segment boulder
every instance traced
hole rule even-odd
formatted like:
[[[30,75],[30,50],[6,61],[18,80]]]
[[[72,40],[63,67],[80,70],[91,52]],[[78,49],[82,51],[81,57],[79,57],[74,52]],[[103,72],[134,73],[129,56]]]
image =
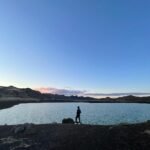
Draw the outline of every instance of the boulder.
[[[25,124],[17,126],[14,127],[14,132],[15,134],[27,132],[27,133],[31,133],[31,135],[34,128],[34,124],[25,123]]]
[[[14,129],[14,132],[15,134],[22,133],[25,131],[25,126],[21,125],[20,126],[16,126]]]
[[[62,124],[74,124],[74,120],[71,118],[65,118],[62,120]]]

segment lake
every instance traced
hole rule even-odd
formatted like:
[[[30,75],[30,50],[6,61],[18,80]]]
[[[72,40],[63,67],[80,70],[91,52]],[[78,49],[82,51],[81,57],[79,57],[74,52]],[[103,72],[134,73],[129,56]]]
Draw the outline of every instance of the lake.
[[[128,123],[136,123],[143,122],[149,120],[150,120],[150,104],[134,104],[128,103],[130,104],[124,103],[126,104],[118,103],[28,103],[26,104],[22,104],[16,105],[13,107],[6,109],[0,110],[0,124],[2,125],[6,124],[10,125],[15,124],[32,123],[39,124],[52,123],[54,122],[61,123],[63,118],[67,118],[69,117],[74,119],[75,118],[77,106],[80,106],[82,112],[81,115],[81,119],[82,123],[87,124],[96,124],[107,125],[111,124]]]

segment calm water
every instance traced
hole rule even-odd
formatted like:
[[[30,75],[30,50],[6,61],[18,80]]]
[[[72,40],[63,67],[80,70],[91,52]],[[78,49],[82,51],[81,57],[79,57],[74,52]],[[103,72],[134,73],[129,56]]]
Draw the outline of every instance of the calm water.
[[[142,122],[145,121],[150,120],[150,104],[122,104],[102,103],[104,104],[96,103],[31,103],[27,104],[20,104],[10,108],[6,109],[0,110],[0,123],[1,125],[6,124],[14,124],[31,123],[40,124],[58,122],[56,123],[61,123],[62,119],[68,117],[75,118],[76,110],[76,106],[80,106],[82,112],[81,117],[82,123],[87,124],[110,124],[127,123],[125,122],[132,123]]]

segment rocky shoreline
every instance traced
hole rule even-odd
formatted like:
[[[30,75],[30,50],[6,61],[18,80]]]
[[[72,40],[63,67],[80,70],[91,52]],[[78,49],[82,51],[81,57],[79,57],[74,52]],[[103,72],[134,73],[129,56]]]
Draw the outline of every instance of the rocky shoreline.
[[[0,126],[0,150],[150,150],[150,122],[138,124],[129,124],[131,125],[126,124],[109,126],[93,125],[84,125],[62,124],[49,124],[37,125],[31,124],[4,126]]]

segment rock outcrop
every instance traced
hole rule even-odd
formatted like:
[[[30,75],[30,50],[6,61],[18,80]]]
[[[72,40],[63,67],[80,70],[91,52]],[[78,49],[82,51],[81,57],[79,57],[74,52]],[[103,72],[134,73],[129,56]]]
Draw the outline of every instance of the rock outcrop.
[[[74,124],[74,120],[71,118],[65,118],[62,120],[62,124]]]

